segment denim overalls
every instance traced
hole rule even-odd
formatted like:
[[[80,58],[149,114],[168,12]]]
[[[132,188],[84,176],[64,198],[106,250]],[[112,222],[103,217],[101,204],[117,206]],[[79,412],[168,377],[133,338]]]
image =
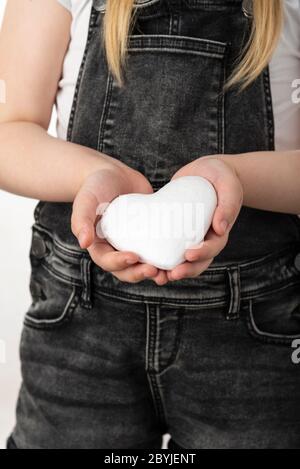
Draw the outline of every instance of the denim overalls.
[[[183,280],[159,287],[148,279],[136,285],[121,282],[94,264],[86,251],[81,250],[70,228],[71,204],[41,202],[36,207],[30,256],[32,268],[31,283],[32,302],[26,314],[21,346],[23,382],[18,404],[17,423],[8,447],[27,448],[159,448],[163,433],[171,433],[171,448],[300,448],[300,368],[297,349],[300,344],[300,221],[294,216],[243,208],[225,249],[199,278]],[[100,36],[106,0],[93,0],[87,42],[78,78],[68,129],[68,140],[95,149],[119,159],[146,175],[156,190],[166,184],[177,169],[200,156],[223,153],[232,154],[274,149],[274,129],[271,90],[268,69],[244,92],[233,89],[224,94],[223,87],[249,35],[251,19],[243,11],[242,0],[136,0],[136,22],[130,38],[124,88],[120,89],[108,71]]]

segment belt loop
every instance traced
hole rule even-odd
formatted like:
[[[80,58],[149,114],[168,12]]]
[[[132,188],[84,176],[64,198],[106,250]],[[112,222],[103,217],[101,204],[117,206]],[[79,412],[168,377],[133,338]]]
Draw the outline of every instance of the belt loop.
[[[91,309],[92,307],[91,296],[91,272],[92,260],[84,256],[83,257],[81,261],[81,276],[82,280],[83,288],[81,299],[81,305],[87,309]]]
[[[230,293],[230,302],[228,311],[226,319],[229,320],[234,320],[239,319],[240,315],[241,290],[240,287],[240,268],[238,264],[237,266],[227,267],[227,271],[229,279]]]

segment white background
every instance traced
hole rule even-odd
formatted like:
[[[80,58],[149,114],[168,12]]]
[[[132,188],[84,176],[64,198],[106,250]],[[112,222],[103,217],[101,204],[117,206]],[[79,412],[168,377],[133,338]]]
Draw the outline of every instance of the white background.
[[[23,317],[30,304],[29,283],[29,253],[31,234],[31,226],[33,222],[33,211],[37,202],[0,191],[0,449],[4,449],[6,439],[14,424],[15,405],[20,384],[20,371],[18,353]],[[6,0],[0,0],[0,26],[5,6]],[[54,114],[49,132],[54,135],[55,123],[55,116]],[[3,357],[4,347],[6,356]]]

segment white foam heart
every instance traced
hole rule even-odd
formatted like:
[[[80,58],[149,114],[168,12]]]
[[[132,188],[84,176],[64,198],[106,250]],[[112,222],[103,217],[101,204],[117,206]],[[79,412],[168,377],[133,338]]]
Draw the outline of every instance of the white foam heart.
[[[217,196],[214,188],[210,182],[204,178],[197,176],[188,176],[173,180],[155,193],[149,195],[143,194],[134,194],[122,195],[113,200],[104,213],[97,227],[98,236],[104,236],[113,247],[119,251],[131,251],[139,255],[141,261],[165,270],[169,270],[184,262],[184,254],[186,250],[202,242],[210,226],[217,203]]]

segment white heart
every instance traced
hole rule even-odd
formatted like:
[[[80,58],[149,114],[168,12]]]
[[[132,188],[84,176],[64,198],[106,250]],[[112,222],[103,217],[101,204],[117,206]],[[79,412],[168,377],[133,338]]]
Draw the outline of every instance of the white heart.
[[[154,194],[130,194],[117,197],[106,209],[97,227],[97,236],[104,236],[111,245],[118,251],[129,251],[137,253],[141,261],[155,266],[164,270],[169,270],[184,262],[184,254],[186,250],[202,242],[210,226],[217,203],[217,196],[214,188],[210,182],[204,178],[197,176],[188,176],[173,180]]]

